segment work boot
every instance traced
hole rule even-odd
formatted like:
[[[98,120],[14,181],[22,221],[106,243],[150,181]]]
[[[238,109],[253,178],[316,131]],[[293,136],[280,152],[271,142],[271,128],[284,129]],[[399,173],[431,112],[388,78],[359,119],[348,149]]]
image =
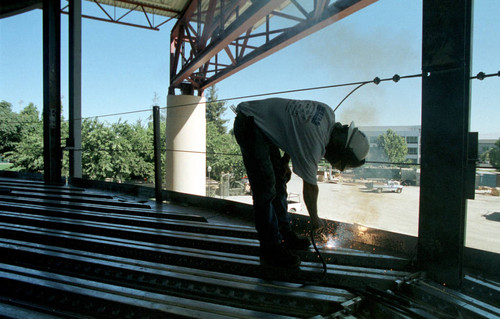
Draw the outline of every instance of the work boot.
[[[260,261],[262,265],[279,267],[290,268],[295,268],[299,266],[301,262],[299,257],[292,252],[285,248],[283,244],[274,244],[276,245],[264,246],[261,245],[260,250]]]
[[[283,241],[284,246],[288,249],[293,250],[307,250],[311,244],[309,239],[305,236],[298,236],[295,232],[291,231],[290,231],[285,234],[282,235]]]

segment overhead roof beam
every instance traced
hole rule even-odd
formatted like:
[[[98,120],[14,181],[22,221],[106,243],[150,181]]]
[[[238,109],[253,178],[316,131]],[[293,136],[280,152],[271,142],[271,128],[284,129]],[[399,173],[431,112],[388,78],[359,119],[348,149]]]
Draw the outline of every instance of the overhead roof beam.
[[[42,9],[42,0],[2,0],[0,7],[0,19],[19,14],[35,9]]]
[[[313,8],[309,8],[309,13],[305,7],[294,0],[258,1],[253,2],[240,0],[231,2],[227,6],[233,6],[230,13],[219,7],[215,9],[218,14],[212,14],[199,15],[197,11],[199,0],[195,0],[190,3],[174,28],[171,35],[171,73],[170,92],[180,87],[182,83],[195,83],[195,87],[199,92],[246,67],[295,42],[339,20],[352,14],[377,1],[378,0],[345,0],[331,1],[327,0],[315,1]],[[197,50],[185,51],[184,42],[193,40],[193,36],[187,40],[186,36],[190,23],[203,24],[203,35],[194,39],[199,42],[196,46]],[[269,22],[272,15],[285,19],[292,25],[272,29]],[[281,12],[285,4],[293,3],[300,16]],[[226,56],[230,61],[223,61],[217,56],[221,52],[225,52]],[[265,23],[264,30],[258,27]],[[237,11],[243,7],[241,14]],[[200,20],[200,16],[204,16],[204,20]],[[222,31],[217,25],[223,26]],[[207,25],[207,21],[214,21]],[[249,39],[253,39],[250,46]],[[237,1],[239,6],[234,6]],[[181,66],[180,61],[185,61]],[[231,18],[231,22],[226,21]]]
[[[182,82],[186,80],[198,69],[211,60],[217,53],[221,51],[239,36],[250,28],[285,1],[286,0],[273,0],[269,1],[261,0],[255,2],[239,16],[237,16],[233,22],[223,30],[214,41],[214,36],[212,33],[212,41],[191,60],[188,64],[183,66],[179,72],[171,72],[171,75],[175,74],[171,79],[171,88],[179,87]],[[171,49],[180,50],[180,46],[183,41],[181,37],[181,29],[186,27],[187,23],[191,21],[197,6],[198,0],[194,0],[188,7],[172,31],[171,40]],[[171,55],[176,53],[171,52]],[[220,16],[224,17],[224,14]],[[176,65],[173,67],[179,67]]]
[[[377,1],[378,0],[352,0],[348,1],[341,1],[342,6],[338,5],[339,0],[318,14],[317,10],[311,13],[318,18],[311,18],[299,23],[293,27],[283,30],[282,34],[272,39],[243,57],[239,57],[237,64],[222,70],[213,76],[206,79],[208,80],[199,87],[203,89],[211,86],[225,78],[274,53],[299,40],[317,31],[342,19],[352,14]]]
[[[82,18],[90,19],[94,20],[135,27],[158,31],[160,27],[178,16],[181,12],[154,5],[131,0],[113,0],[112,2],[109,0],[88,0],[96,5],[105,16],[106,17],[99,17],[96,13],[92,12],[92,14],[81,14]],[[139,12],[143,14],[145,23],[127,22],[123,19],[133,12],[137,13]],[[120,10],[125,12],[118,18],[110,14],[103,5],[109,6],[115,10],[115,16],[116,14],[116,8],[120,8]],[[151,23],[150,15],[154,17],[157,16],[162,18],[160,23]],[[66,5],[61,8],[61,13],[65,14],[69,14],[68,9],[69,5]]]

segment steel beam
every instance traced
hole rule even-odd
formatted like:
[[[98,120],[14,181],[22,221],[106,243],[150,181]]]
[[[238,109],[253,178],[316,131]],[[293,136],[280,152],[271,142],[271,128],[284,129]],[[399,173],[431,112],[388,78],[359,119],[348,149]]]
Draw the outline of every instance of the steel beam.
[[[42,9],[43,3],[42,5],[42,0],[2,0],[0,7],[0,19],[24,13],[34,9]]]
[[[322,11],[322,14],[318,14],[318,10],[312,12],[317,18],[303,21],[288,29],[278,30],[282,33],[249,53],[245,56],[240,56],[237,63],[218,72],[207,80],[201,85],[201,89],[207,88],[245,68],[309,35],[326,27],[352,14],[377,1],[377,0],[356,0],[352,1],[344,1],[342,6],[332,5]]]
[[[123,0],[119,1],[98,1],[94,0],[92,1],[106,17],[100,17],[94,12],[89,12],[89,14],[80,14],[83,18],[123,25],[128,26],[141,28],[158,31],[160,27],[176,17],[179,13],[177,11],[160,7],[155,5],[138,2],[132,0],[128,1]],[[129,16],[133,12],[137,13],[139,12],[143,14],[144,23],[133,22],[138,20],[132,18],[130,22],[123,21],[125,17]],[[71,5],[67,5],[61,8],[61,14],[70,14],[68,9]],[[111,6],[114,10],[113,17],[102,4]],[[155,16],[164,17],[167,17],[158,23],[154,21]],[[116,14],[117,8],[124,12],[117,19]],[[153,16],[153,23],[151,20],[149,15]]]
[[[442,284],[453,287],[458,287],[462,279],[463,252],[465,241],[466,199],[466,175],[468,158],[467,153],[470,105],[471,27],[471,0],[424,0],[423,5],[422,80],[422,155],[418,251],[419,266],[428,272],[429,277]]]
[[[60,19],[60,1],[54,0],[43,0],[43,89],[44,93],[43,102],[44,153],[44,179],[47,184],[57,184],[61,183],[62,154],[61,143],[61,113],[60,66],[61,62],[60,45],[61,22]]]
[[[81,45],[82,33],[81,29],[82,23],[81,21],[82,17],[81,13],[82,9],[82,0],[70,0],[69,3],[69,89],[69,137],[67,145],[69,152],[69,174],[71,178],[75,177],[80,178],[82,177],[81,122],[81,55]]]
[[[212,10],[216,10],[218,15],[211,14],[199,15],[198,1],[191,2],[173,29],[171,35],[171,45],[170,94],[174,94],[174,88],[180,88],[182,83],[191,83],[199,92],[246,67],[275,52],[375,2],[374,0],[318,1],[309,13],[297,1],[291,1],[301,14],[300,18],[280,11],[285,1],[255,1],[250,4],[248,1],[231,1],[225,8],[219,7],[214,8],[214,2],[210,2]],[[286,19],[293,24],[287,28],[273,29],[270,22],[273,15]],[[220,63],[218,55],[224,51],[230,63]],[[247,41],[251,39],[261,41],[261,44],[249,46]],[[204,29],[196,33],[190,23],[196,23],[199,30],[202,24]],[[185,42],[191,44],[191,50],[186,50]],[[259,26],[265,22],[264,31]]]
[[[180,71],[176,72],[177,65],[173,66],[171,65],[174,69],[171,68],[171,87],[177,87],[185,80],[192,75],[195,71],[206,63],[219,52],[221,51],[240,35],[248,30],[257,22],[279,6],[285,0],[275,0],[267,1],[261,0],[253,3],[242,15],[237,17],[222,33],[218,35],[218,39],[212,42],[186,65],[182,67]],[[181,29],[186,29],[187,24],[191,18],[195,11],[197,1],[193,1],[176,25],[173,30],[171,38],[171,50],[173,46],[177,51],[184,40],[181,36],[182,34]],[[202,22],[198,20],[198,25]]]

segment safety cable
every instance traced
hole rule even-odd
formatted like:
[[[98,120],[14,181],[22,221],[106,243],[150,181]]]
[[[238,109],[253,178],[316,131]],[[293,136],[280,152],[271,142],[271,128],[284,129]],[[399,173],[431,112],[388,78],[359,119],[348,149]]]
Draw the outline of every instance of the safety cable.
[[[402,79],[407,79],[411,78],[422,77],[422,74],[416,74],[404,76],[400,76],[396,74],[391,78],[387,78],[381,79],[377,77],[371,81],[362,81],[345,83],[322,86],[295,89],[272,92],[249,95],[228,98],[207,102],[205,103],[210,103],[225,102],[233,100],[247,99],[281,94],[287,94],[308,91],[335,88],[357,85],[358,87],[351,91],[350,95],[360,87],[366,84],[371,83],[378,84],[387,81],[391,81],[397,82]],[[142,109],[140,110],[114,113],[90,116],[73,119],[73,121],[79,121],[88,119],[124,115],[145,112],[151,112],[151,109]],[[500,77],[500,71],[488,74],[481,72],[474,76],[471,76],[470,79],[483,80],[490,77]],[[169,107],[170,108],[184,107],[198,104],[196,103],[188,103]],[[21,124],[28,123],[32,123],[29,121],[6,121],[2,123],[17,123]],[[343,99],[335,109],[336,110],[344,101]],[[166,110],[168,107],[161,107],[160,110]],[[431,73],[436,73],[441,71],[435,71]],[[64,120],[66,123],[70,119]],[[32,122],[36,124],[36,121]]]

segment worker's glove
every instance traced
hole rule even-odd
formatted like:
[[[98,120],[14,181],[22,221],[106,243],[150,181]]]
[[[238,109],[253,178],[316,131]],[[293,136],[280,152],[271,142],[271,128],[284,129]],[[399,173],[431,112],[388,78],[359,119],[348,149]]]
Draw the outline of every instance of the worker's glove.
[[[311,218],[311,229],[313,233],[313,234],[318,235],[324,233],[326,228],[326,224],[325,223],[322,219],[318,218]]]

